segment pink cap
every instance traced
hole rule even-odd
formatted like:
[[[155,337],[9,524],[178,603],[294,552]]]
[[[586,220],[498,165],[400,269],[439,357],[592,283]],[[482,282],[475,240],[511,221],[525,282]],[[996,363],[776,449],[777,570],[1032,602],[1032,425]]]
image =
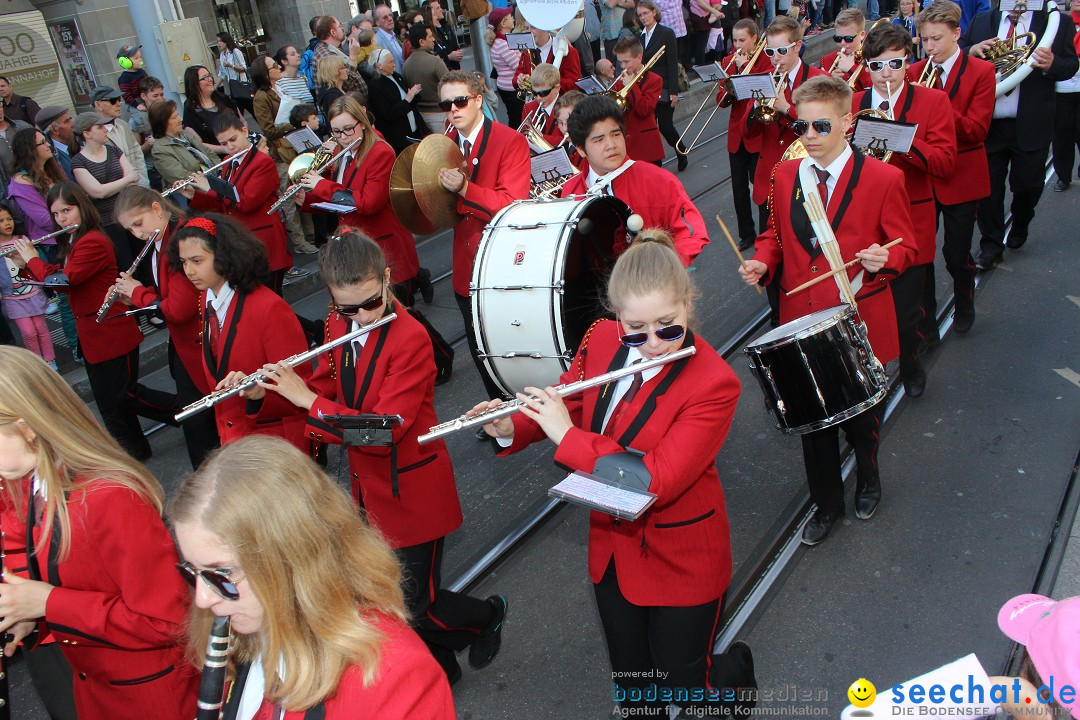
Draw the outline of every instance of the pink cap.
[[[1026,594],[1014,597],[1003,605],[998,615],[998,627],[1012,640],[1025,645],[1044,684],[1049,685],[1053,677],[1054,700],[1067,709],[1075,720],[1080,720],[1080,596],[1058,602],[1042,595]],[[1074,694],[1070,703],[1061,702],[1060,691],[1065,686],[1071,686]]]

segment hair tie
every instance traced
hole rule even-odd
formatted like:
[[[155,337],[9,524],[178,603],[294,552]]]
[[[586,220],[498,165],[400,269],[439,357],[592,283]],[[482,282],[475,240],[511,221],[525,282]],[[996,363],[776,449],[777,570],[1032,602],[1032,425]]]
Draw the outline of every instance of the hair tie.
[[[204,231],[213,237],[217,238],[216,229],[216,223],[211,219],[203,217],[196,217],[188,220],[183,227],[191,227],[203,230]]]

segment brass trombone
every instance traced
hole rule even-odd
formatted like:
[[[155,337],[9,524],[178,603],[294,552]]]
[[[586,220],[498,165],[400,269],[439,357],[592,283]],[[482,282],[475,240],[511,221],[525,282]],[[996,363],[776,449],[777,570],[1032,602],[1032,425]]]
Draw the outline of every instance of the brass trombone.
[[[775,90],[775,96],[765,100],[752,109],[749,118],[766,125],[776,122],[778,114],[774,107],[776,99],[779,95],[781,91],[781,84],[784,80],[786,73],[778,73],[774,74],[772,78]]]
[[[938,66],[928,59],[920,76],[920,78],[917,84],[922,87],[931,88],[933,87],[938,77]]]
[[[637,82],[640,80],[663,55],[667,46],[661,46],[658,52],[649,59],[643,66],[640,71],[627,81],[623,78],[623,87],[616,91],[612,90],[605,91],[603,94],[613,99],[619,107],[621,111],[625,113],[629,105],[628,98],[629,93]]]
[[[706,104],[712,97],[712,93],[706,93],[699,107],[696,111],[685,129],[679,138],[679,144],[685,148],[688,154],[696,146],[705,130],[719,109],[723,107],[728,107],[734,103],[735,99],[730,80],[726,78],[722,82],[723,90],[714,107],[688,147],[683,141]],[[755,65],[767,42],[767,38],[763,34],[761,39],[743,69],[738,74],[743,75],[748,74]],[[729,76],[732,68],[735,64],[735,56],[734,54],[726,67],[721,68],[725,76]]]

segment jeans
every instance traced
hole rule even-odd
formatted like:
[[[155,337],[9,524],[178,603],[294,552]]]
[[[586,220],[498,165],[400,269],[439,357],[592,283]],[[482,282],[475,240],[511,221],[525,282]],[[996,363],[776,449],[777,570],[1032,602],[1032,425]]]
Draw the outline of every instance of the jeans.
[[[776,0],[763,0],[764,12],[764,23],[763,27],[768,27],[776,17]]]
[[[868,20],[875,21],[881,18],[879,4],[878,0],[867,0]]]

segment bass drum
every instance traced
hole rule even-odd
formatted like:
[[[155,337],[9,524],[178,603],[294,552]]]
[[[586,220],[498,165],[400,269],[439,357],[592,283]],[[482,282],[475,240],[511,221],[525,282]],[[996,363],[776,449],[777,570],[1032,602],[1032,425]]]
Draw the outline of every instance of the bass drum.
[[[490,378],[510,395],[528,386],[542,387],[554,383],[568,367],[590,324],[602,314],[606,280],[616,257],[626,246],[626,222],[632,213],[628,206],[616,197],[600,196],[586,199],[530,200],[517,201],[500,211],[484,231],[477,250],[470,289],[473,324],[481,359]]]

